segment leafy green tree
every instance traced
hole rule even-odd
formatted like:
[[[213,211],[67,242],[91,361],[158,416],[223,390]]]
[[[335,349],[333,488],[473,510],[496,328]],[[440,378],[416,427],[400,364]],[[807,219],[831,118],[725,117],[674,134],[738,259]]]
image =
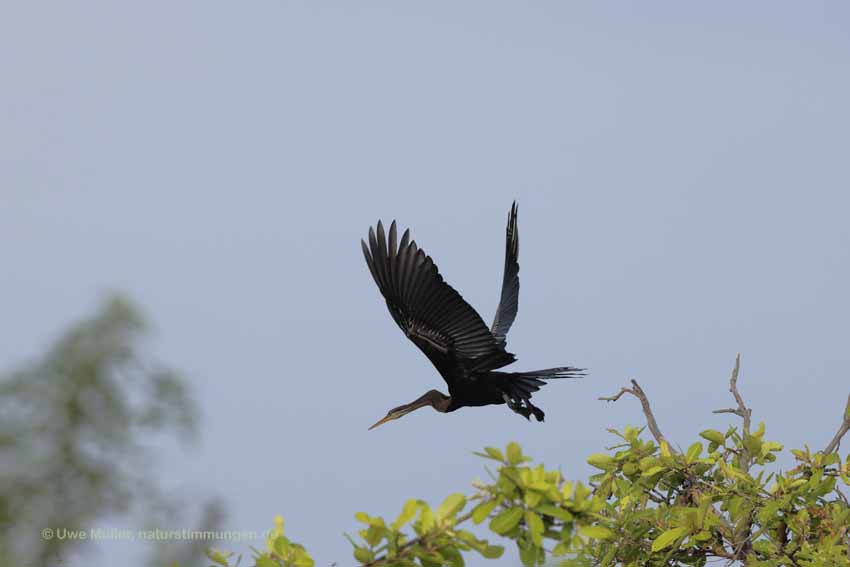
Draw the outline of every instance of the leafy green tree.
[[[850,429],[850,398],[834,440],[822,451],[791,450],[797,464],[788,471],[768,470],[784,446],[767,438],[763,422],[751,431],[752,410],[745,405],[737,387],[740,357],[729,382],[737,407],[716,412],[740,415],[744,424],[722,431],[707,429],[684,452],[674,449],[661,432],[646,395],[636,381],[605,401],[615,401],[628,393],[640,399],[648,423],[645,428],[628,427],[623,431],[610,431],[619,440],[615,446],[586,459],[599,471],[584,482],[569,481],[558,471],[534,464],[515,442],[503,449],[487,448],[480,455],[499,464],[489,483],[475,482],[472,494],[451,494],[435,509],[420,500],[409,500],[392,521],[360,512],[354,516],[363,526],[352,540],[355,561],[365,567],[462,567],[471,552],[490,559],[502,556],[504,548],[476,535],[470,527],[481,524],[500,539],[512,541],[524,566],[540,565],[550,559],[563,566],[702,566],[714,561],[753,567],[850,567],[850,504],[838,485],[850,485],[850,457],[842,462],[837,451],[842,436]],[[314,563],[306,549],[285,537],[280,519],[264,550],[254,553],[256,567],[311,567]],[[223,566],[232,565],[233,555],[210,549],[207,557]],[[648,427],[652,438],[641,435]]]
[[[0,378],[0,566],[52,565],[85,543],[41,535],[43,529],[88,529],[100,518],[127,513],[137,503],[154,509],[164,500],[153,480],[149,450],[142,444],[152,433],[177,434],[190,441],[196,432],[196,406],[184,382],[174,370],[151,361],[142,348],[146,327],[136,308],[125,298],[116,295],[107,299],[94,316],[72,325],[41,357]]]

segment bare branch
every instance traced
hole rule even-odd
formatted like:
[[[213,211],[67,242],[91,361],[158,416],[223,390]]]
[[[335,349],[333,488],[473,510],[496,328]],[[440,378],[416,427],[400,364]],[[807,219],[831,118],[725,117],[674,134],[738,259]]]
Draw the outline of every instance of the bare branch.
[[[718,414],[723,413],[731,413],[740,416],[743,421],[743,432],[749,435],[750,431],[752,410],[746,407],[745,403],[737,387],[737,383],[740,367],[740,352],[736,356],[735,366],[732,371],[729,390],[733,395],[737,404],[737,408],[716,410],[712,413]]]
[[[734,367],[731,374],[729,391],[731,392],[737,404],[737,408],[714,410],[714,414],[729,413],[737,415],[743,419],[743,437],[750,435],[752,409],[747,407],[738,389],[737,384],[740,368],[740,353],[737,353]],[[739,458],[740,467],[744,470],[749,470],[751,463],[751,458],[748,451],[744,445]]]
[[[618,401],[623,394],[627,393],[631,393],[636,395],[633,391],[626,387],[623,387],[618,393],[613,396],[607,397],[599,397],[598,400],[605,401],[614,402]]]
[[[608,397],[598,397],[599,400],[611,402],[616,402],[626,393],[633,395],[640,400],[646,419],[648,427],[656,440],[660,444],[663,442],[668,444],[671,451],[675,451],[661,432],[653,413],[648,399],[644,391],[636,381],[631,379],[632,388],[624,387],[615,395]]]
[[[740,413],[738,409],[736,408],[726,408],[728,409],[723,409],[715,410],[711,413],[720,414],[725,413],[729,413],[738,415]]]
[[[850,429],[850,396],[848,396],[848,400],[845,409],[842,423],[831,442],[826,447],[823,452],[829,454],[839,449],[841,439]]]

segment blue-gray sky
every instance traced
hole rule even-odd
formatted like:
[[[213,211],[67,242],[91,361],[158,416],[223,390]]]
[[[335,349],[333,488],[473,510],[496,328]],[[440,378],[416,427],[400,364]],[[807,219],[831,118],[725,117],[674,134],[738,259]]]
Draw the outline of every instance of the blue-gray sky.
[[[735,420],[709,412],[730,405],[727,381],[736,351],[743,352],[742,391],[773,440],[821,447],[833,436],[850,384],[848,134],[850,130],[850,8],[839,2],[664,3],[344,2],[18,3],[6,5],[0,18],[0,248],[3,254],[1,311],[8,330],[0,344],[0,363],[7,368],[39,352],[67,321],[91,311],[102,291],[121,288],[138,301],[156,325],[155,352],[189,376],[204,407],[203,446],[194,452],[168,448],[160,466],[163,484],[182,495],[221,494],[229,504],[231,529],[263,529],[281,512],[291,536],[309,546],[320,565],[350,562],[350,547],[340,532],[355,530],[354,511],[394,515],[408,496],[438,500],[484,473],[472,450],[516,439],[532,455],[578,479],[590,472],[583,458],[612,441],[605,428],[643,423],[637,402],[599,403],[634,376],[647,389],[666,435],[685,445],[705,427],[723,428]],[[378,218],[399,220],[435,260],[444,276],[489,322],[499,297],[505,216],[513,199],[520,201],[521,309],[508,340],[522,370],[570,363],[591,369],[587,380],[549,385],[534,398],[547,412],[546,424],[528,423],[500,406],[446,414],[423,410],[372,432],[365,429],[389,409],[444,383],[423,356],[397,331],[367,271],[357,242]],[[88,559],[96,565],[112,565],[130,550],[113,544]]]

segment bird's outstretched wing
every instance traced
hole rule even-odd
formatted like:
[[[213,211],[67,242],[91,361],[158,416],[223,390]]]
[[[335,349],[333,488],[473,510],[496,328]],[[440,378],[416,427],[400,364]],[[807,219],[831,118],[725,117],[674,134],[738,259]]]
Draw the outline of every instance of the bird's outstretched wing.
[[[382,223],[378,221],[376,232],[369,228],[369,245],[361,240],[363,252],[370,271],[387,304],[393,318],[402,330],[428,357],[451,386],[450,377],[459,377],[471,371],[490,370],[504,366],[516,360],[493,336],[479,315],[461,296],[457,291],[444,281],[432,259],[409,238],[409,230],[405,231],[399,244],[397,237],[395,220],[391,225],[387,240]]]
[[[503,347],[506,342],[506,336],[517,314],[518,308],[519,282],[517,210],[517,205],[515,201],[509,214],[506,231],[506,246],[504,272],[500,300],[490,332]]]

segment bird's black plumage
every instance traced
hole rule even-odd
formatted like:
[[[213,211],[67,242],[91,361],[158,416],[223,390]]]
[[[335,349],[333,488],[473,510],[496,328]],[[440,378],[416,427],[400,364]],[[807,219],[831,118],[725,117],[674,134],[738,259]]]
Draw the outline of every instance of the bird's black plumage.
[[[362,248],[369,270],[386,302],[391,315],[404,334],[429,358],[447,383],[450,397],[433,390],[411,404],[393,409],[379,424],[398,417],[425,405],[430,405],[442,412],[453,411],[461,407],[507,403],[512,409],[528,418],[533,413],[539,422],[543,420],[544,412],[530,403],[531,394],[539,389],[547,379],[573,377],[581,374],[579,368],[563,367],[520,373],[496,372],[517,359],[506,349],[506,335],[517,314],[519,285],[517,206],[514,202],[507,223],[505,265],[500,302],[492,325],[489,329],[480,316],[442,277],[432,259],[410,239],[410,231],[406,230],[398,242],[396,222],[392,222],[387,235],[380,220],[375,230],[369,229],[368,244],[361,240]]]
[[[504,346],[506,342],[506,335],[516,317],[518,309],[519,285],[518,243],[517,206],[514,201],[509,217],[506,232],[506,249],[502,288],[500,296],[500,302],[495,315],[491,330],[494,337]]]

